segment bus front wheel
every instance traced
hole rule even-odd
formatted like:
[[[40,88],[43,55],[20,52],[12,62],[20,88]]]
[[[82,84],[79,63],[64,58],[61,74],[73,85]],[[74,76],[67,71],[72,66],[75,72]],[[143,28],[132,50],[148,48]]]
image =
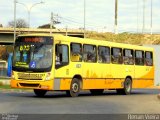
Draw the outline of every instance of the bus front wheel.
[[[34,89],[34,92],[36,96],[41,97],[42,97],[46,94],[47,90],[44,90]]]
[[[77,97],[79,95],[80,89],[80,84],[79,79],[75,78],[74,77],[71,83],[70,90],[66,91],[67,96],[73,97]]]
[[[124,88],[122,89],[118,89],[116,90],[118,94],[128,95],[131,94],[132,86],[132,80],[130,78],[126,78],[124,84]]]

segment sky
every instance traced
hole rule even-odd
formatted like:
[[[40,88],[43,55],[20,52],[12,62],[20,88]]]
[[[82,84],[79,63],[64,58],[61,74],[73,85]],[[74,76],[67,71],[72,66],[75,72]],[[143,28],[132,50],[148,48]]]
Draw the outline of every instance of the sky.
[[[32,8],[30,12],[30,27],[36,28],[37,27],[44,24],[50,23],[51,13],[52,11],[54,15],[54,18],[61,22],[60,24],[54,25],[58,28],[63,28],[76,29],[83,28],[84,26],[84,0],[42,0],[45,4],[39,4],[33,7]],[[118,32],[142,32],[143,24],[144,26],[144,32],[150,32],[151,18],[151,0],[118,0]],[[114,26],[115,0],[85,0],[86,2],[85,16],[86,20],[85,25],[87,30],[92,30],[102,32],[113,32],[114,30]],[[0,0],[0,24],[4,25],[3,26],[3,27],[7,27],[8,26],[8,22],[13,20],[14,18],[14,0]],[[26,20],[27,23],[28,21],[28,13],[26,8],[29,8],[34,4],[42,1],[40,0],[17,0],[16,9],[16,18],[22,18]],[[160,6],[160,0],[152,0],[153,4],[153,10],[152,8],[153,13],[152,16],[153,29],[153,33],[160,33],[160,12],[159,14]],[[143,14],[143,7],[143,1],[145,1],[145,14]],[[26,7],[25,6],[19,3],[22,3],[26,5]],[[144,15],[145,20],[144,18],[143,20],[143,15]],[[144,20],[144,24],[143,23]]]

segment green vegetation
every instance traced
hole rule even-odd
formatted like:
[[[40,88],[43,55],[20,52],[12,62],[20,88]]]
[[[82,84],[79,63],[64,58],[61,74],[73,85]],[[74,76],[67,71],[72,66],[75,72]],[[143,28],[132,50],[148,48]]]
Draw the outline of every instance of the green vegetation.
[[[27,91],[25,90],[29,91],[29,89],[25,89],[24,88],[22,89],[21,89],[17,88],[19,89],[15,88],[11,88],[10,85],[0,85],[0,91],[1,89],[5,90],[9,90],[10,92],[10,90],[19,91]]]
[[[115,34],[111,33],[105,33],[91,32],[87,32],[86,35],[87,38],[90,38],[100,40],[104,40],[114,42],[124,43],[131,44],[139,45],[146,44],[160,44],[160,35],[156,34],[152,35],[152,36],[148,34],[142,34],[126,33]]]
[[[4,85],[3,84],[0,80],[0,86]]]
[[[0,89],[11,89],[10,85],[0,85]]]
[[[160,86],[160,83],[158,83],[157,86]]]

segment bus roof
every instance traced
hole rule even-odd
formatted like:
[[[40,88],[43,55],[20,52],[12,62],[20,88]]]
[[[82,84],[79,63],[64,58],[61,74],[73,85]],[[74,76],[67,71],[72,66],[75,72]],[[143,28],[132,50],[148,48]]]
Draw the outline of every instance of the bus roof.
[[[31,34],[22,34],[18,36],[49,36],[54,37],[54,40],[63,41],[61,40],[68,42],[73,42],[85,44],[91,44],[103,46],[107,46],[118,47],[131,49],[142,50],[146,50],[153,51],[153,48],[149,47],[142,46],[138,45],[134,45],[123,43],[119,43],[113,42],[102,40],[98,40],[86,38],[79,38],[75,37],[65,36],[61,34],[57,34],[53,33],[55,34],[43,33],[35,33]]]

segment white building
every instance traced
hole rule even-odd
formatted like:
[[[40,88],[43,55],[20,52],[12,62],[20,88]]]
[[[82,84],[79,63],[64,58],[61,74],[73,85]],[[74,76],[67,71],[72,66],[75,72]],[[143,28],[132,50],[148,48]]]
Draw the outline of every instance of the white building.
[[[155,54],[155,58],[154,62],[155,68],[155,80],[154,85],[158,85],[159,84],[160,86],[160,45],[143,45],[146,46],[154,48]]]

